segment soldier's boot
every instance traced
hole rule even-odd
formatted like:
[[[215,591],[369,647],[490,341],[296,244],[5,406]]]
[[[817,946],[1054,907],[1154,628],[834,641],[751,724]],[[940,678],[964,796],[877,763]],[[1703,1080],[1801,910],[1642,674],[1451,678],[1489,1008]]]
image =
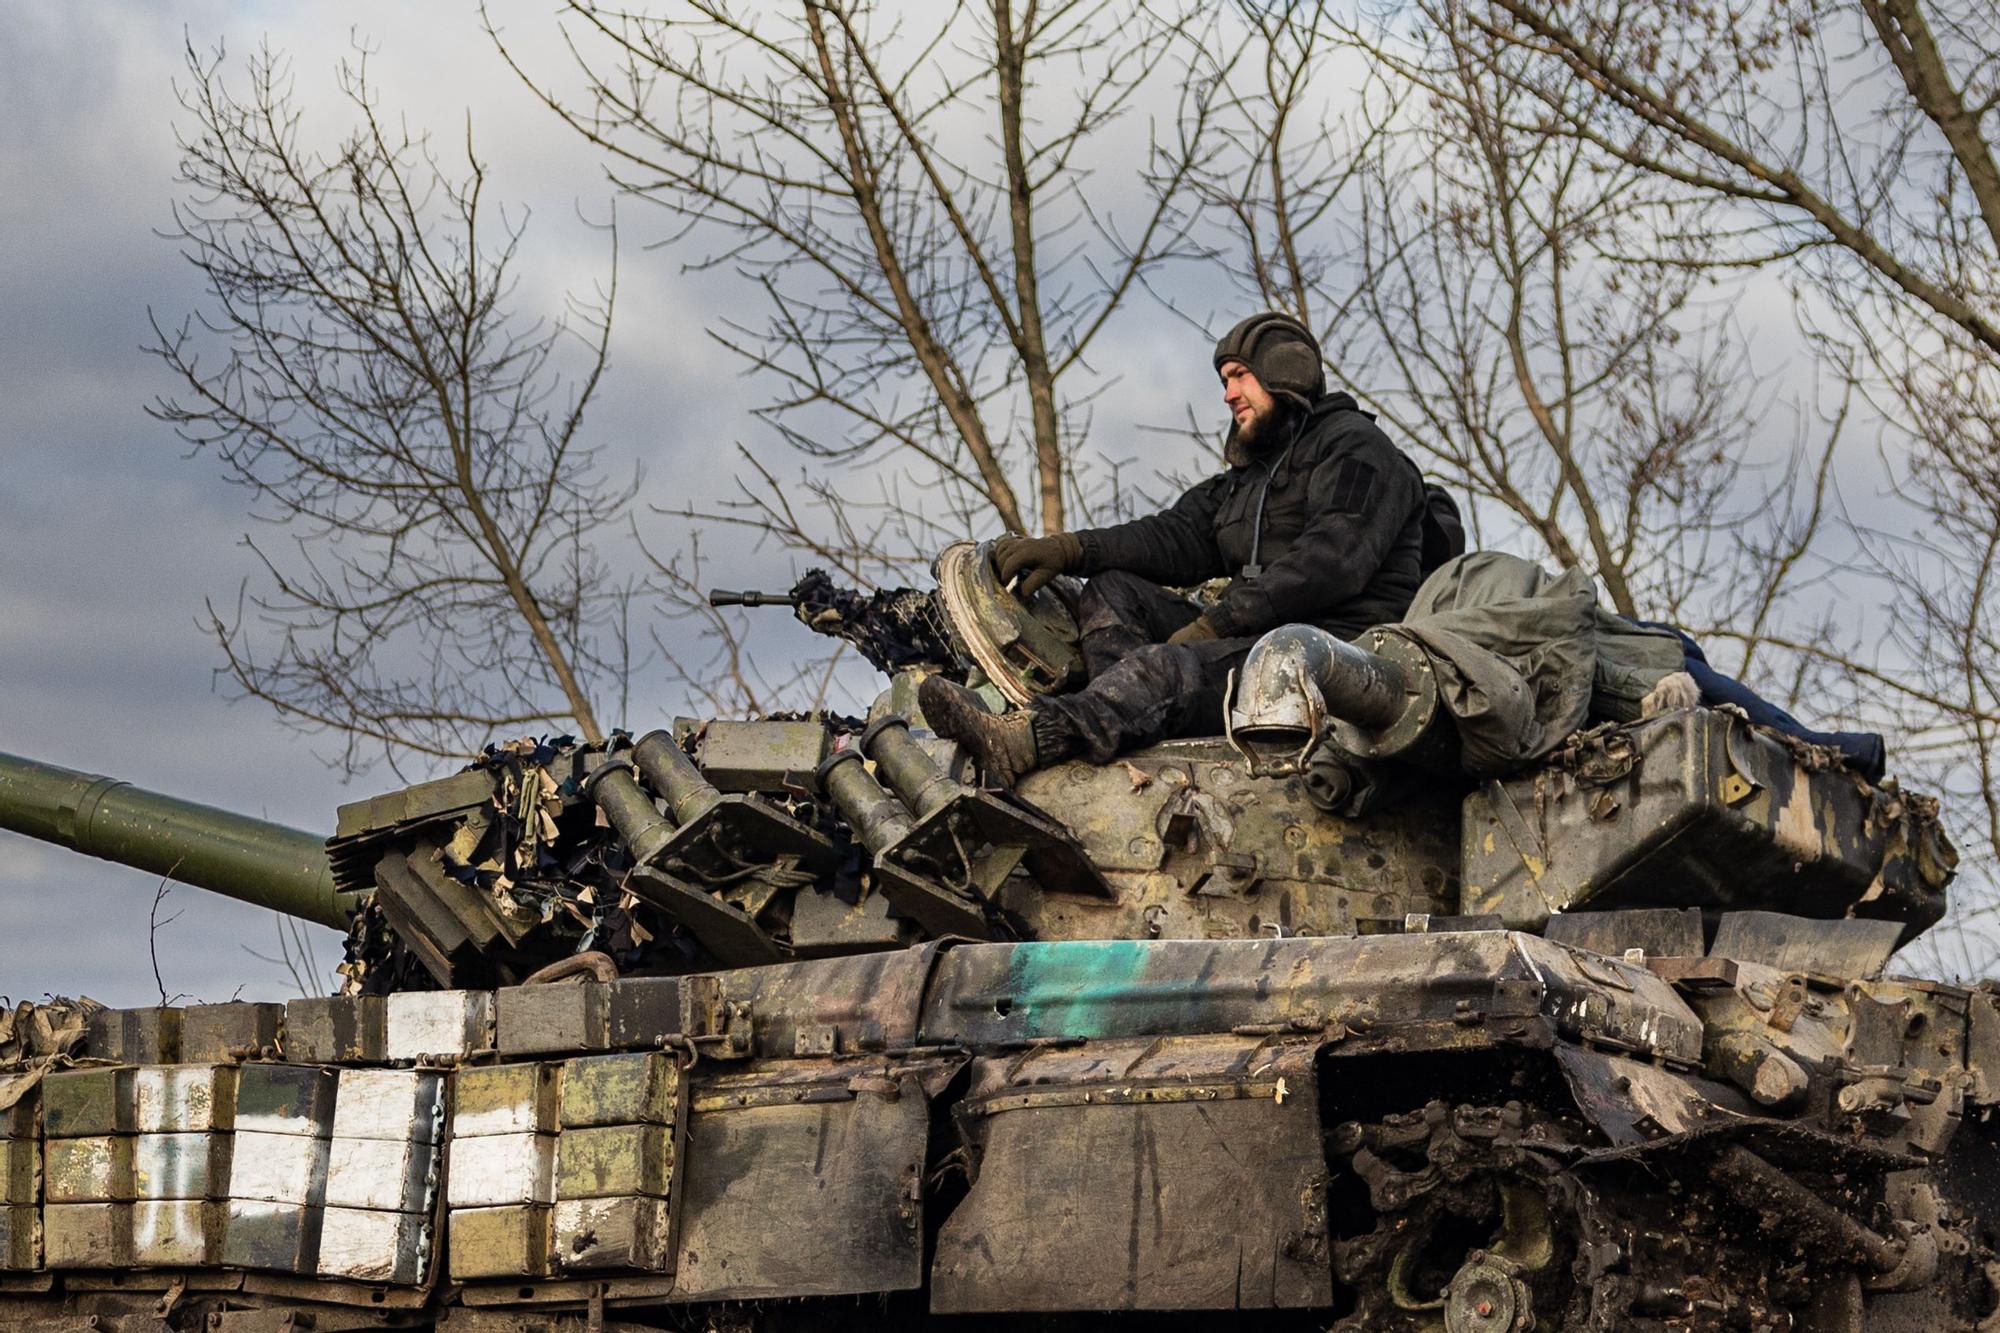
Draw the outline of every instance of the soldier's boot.
[[[921,681],[917,698],[923,716],[939,735],[967,746],[989,783],[1010,787],[1022,776],[1075,751],[1075,738],[1061,715],[1030,709],[997,714],[989,710],[975,692],[934,674]]]

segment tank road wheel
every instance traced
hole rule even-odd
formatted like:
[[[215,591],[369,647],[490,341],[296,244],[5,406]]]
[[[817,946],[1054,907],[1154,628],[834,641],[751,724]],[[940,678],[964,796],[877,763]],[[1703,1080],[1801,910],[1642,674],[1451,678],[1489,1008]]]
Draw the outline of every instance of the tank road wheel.
[[[1559,1327],[1571,1295],[1572,1228],[1564,1226],[1566,1188],[1557,1182],[1581,1135],[1557,1117],[1514,1101],[1498,1107],[1432,1102],[1419,1110],[1366,1124],[1349,1121],[1334,1128],[1330,1144],[1334,1168],[1365,1188],[1374,1216],[1372,1229],[1334,1242],[1334,1276],[1351,1290],[1357,1307],[1334,1327],[1346,1333],[1385,1329],[1427,1333],[1514,1333]]]

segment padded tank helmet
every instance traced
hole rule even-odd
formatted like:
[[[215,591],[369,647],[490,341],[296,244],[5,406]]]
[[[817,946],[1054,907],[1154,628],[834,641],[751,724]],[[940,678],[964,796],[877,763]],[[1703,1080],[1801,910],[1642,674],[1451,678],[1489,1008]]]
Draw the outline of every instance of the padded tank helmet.
[[[1213,362],[1218,371],[1230,360],[1246,364],[1267,392],[1286,397],[1306,407],[1327,392],[1320,346],[1311,332],[1293,316],[1269,310],[1243,319],[1217,342]]]

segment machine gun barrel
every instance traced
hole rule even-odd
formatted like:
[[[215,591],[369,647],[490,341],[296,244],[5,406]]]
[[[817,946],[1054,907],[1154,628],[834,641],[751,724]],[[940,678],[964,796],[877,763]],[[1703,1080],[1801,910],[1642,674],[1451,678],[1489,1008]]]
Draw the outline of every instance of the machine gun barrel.
[[[716,589],[709,592],[708,601],[711,607],[741,606],[748,607],[760,607],[769,605],[798,606],[801,599],[793,593],[776,593],[748,590],[737,591]]]
[[[337,929],[344,929],[360,895],[336,892],[323,836],[133,787],[129,783],[0,753],[0,827]]]

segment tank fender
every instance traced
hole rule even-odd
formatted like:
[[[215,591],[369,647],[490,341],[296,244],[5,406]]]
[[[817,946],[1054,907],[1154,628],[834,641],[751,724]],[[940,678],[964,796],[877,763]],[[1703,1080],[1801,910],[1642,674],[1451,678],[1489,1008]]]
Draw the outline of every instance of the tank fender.
[[[1687,1066],[1699,1065],[1703,1055],[1703,1024],[1671,984],[1644,966],[1555,944],[1540,937],[1518,932],[1508,935],[1514,947],[1543,990],[1543,1012],[1554,1020],[1559,1034],[1571,1040],[1652,1056]]]
[[[945,954],[925,1004],[920,1043],[981,1049],[1004,1045],[1211,1033],[1324,1032],[1356,1042],[1410,1049],[1465,1048],[1508,1042],[1547,1045],[1558,1036],[1694,1066],[1702,1059],[1701,1022],[1670,984],[1643,967],[1571,949],[1528,935],[1495,930],[1324,938],[1046,942],[968,945]]]
[[[920,1044],[920,1020],[940,957],[949,957],[949,942],[933,942],[916,948],[836,956],[698,975],[713,998],[716,1023],[737,1022],[739,1052],[764,1059],[856,1052],[900,1052]]]

